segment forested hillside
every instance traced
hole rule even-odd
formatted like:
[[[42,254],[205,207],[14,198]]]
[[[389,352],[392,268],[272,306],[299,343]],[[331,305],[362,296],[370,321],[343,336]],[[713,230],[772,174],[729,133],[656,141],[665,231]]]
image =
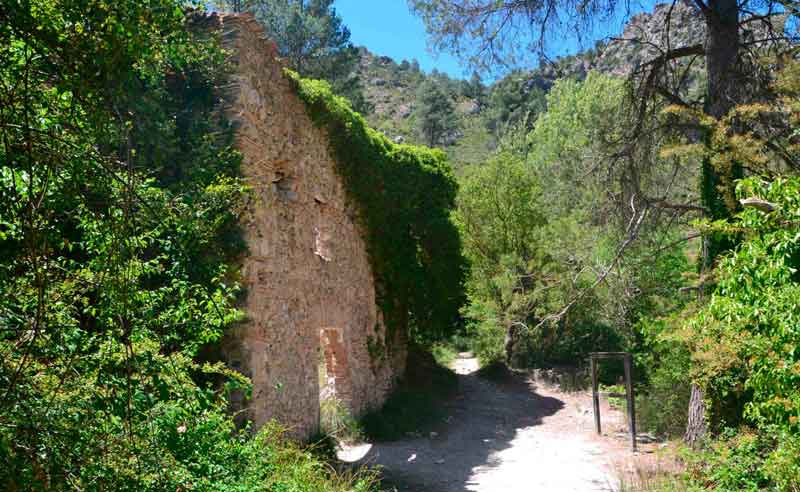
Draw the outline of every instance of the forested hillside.
[[[591,71],[621,77],[630,76],[665,46],[685,47],[702,41],[704,30],[702,22],[695,17],[687,4],[680,2],[673,5],[660,3],[653,12],[644,12],[631,18],[622,32],[611,39],[604,39],[574,55],[555,59],[544,59],[538,68],[531,70],[517,69],[492,82],[485,81],[476,70],[466,79],[455,79],[434,69],[431,73],[423,73],[415,60],[397,60],[371,53],[365,47],[358,48],[359,62],[355,70],[366,104],[361,110],[371,125],[396,140],[438,146],[446,150],[458,170],[465,164],[481,163],[494,151],[505,134],[519,124],[530,130],[539,113],[547,107],[545,97],[558,79],[584,80]],[[422,132],[422,119],[426,117],[440,120],[446,128],[434,141],[427,141]],[[698,64],[682,84],[685,91],[695,97],[701,89],[702,63]],[[420,94],[448,100],[450,104],[441,108],[431,108]],[[668,16],[670,29],[664,29]]]

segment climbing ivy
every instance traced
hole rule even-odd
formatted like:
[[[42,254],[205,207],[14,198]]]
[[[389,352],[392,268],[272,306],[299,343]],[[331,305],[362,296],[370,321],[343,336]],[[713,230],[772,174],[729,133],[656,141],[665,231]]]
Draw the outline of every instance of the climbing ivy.
[[[445,335],[455,326],[464,297],[463,286],[465,267],[459,236],[451,217],[457,191],[457,184],[444,152],[424,147],[394,144],[384,135],[368,127],[363,117],[354,111],[346,99],[333,94],[328,82],[304,79],[295,73],[287,70],[286,75],[305,104],[313,123],[327,131],[337,164],[337,172],[342,178],[349,196],[357,206],[367,232],[368,248],[377,287],[378,300],[390,335],[405,327],[416,341],[429,341]]]

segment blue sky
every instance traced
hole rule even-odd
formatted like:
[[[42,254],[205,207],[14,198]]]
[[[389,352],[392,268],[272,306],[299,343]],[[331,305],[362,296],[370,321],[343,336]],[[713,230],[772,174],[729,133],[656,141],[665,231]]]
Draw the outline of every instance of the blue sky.
[[[463,78],[469,75],[456,59],[448,54],[432,54],[427,49],[425,28],[421,20],[410,13],[406,0],[335,0],[334,6],[351,32],[351,39],[354,44],[365,46],[375,54],[389,56],[398,61],[416,58],[427,73],[435,68],[454,77]],[[600,26],[597,33],[591,37],[596,39],[619,33],[623,24],[622,15],[619,20]],[[556,43],[551,43],[558,55],[578,52],[578,43],[573,39],[561,39]],[[651,0],[641,0],[650,10],[655,2]],[[633,12],[642,10],[641,6],[630,5]],[[634,0],[632,4],[638,3]]]
[[[377,55],[389,56],[399,62],[403,59],[411,60],[415,58],[419,61],[421,68],[427,72],[435,68],[454,77],[464,78],[464,72],[456,59],[447,54],[432,55],[427,49],[425,28],[423,22],[409,11],[406,0],[335,0],[334,6],[351,32],[351,41],[356,45],[363,45]]]

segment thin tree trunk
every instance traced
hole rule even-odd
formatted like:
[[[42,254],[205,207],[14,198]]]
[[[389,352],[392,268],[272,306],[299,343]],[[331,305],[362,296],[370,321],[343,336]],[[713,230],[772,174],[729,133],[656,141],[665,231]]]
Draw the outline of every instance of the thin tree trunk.
[[[710,0],[703,12],[706,22],[706,58],[708,85],[705,112],[711,116],[718,118],[725,116],[737,103],[741,102],[741,77],[738,69],[739,59],[739,8],[736,0]],[[705,158],[702,165],[701,194],[703,205],[709,212],[710,219],[715,220],[730,218],[735,210],[735,200],[731,200],[733,196],[734,180],[742,177],[742,166],[736,164],[729,170],[730,174],[724,175],[712,165],[710,159]],[[694,445],[707,433],[707,418],[703,391],[700,386],[692,384],[685,438],[686,443]],[[728,238],[704,238],[701,270],[711,269],[718,254],[735,247],[735,242]]]
[[[700,442],[707,432],[706,413],[703,390],[698,385],[693,384],[691,388],[691,394],[689,404],[687,426],[684,441],[695,447]]]

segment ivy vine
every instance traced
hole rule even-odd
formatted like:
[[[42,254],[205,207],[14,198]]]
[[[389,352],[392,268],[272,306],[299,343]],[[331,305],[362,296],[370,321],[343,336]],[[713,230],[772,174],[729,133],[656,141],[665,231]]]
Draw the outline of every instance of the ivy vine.
[[[369,255],[376,283],[376,291],[387,329],[387,340],[390,344],[398,330],[405,330],[416,342],[426,342],[448,335],[456,325],[464,298],[465,261],[462,255],[460,238],[451,217],[455,204],[457,184],[444,152],[424,147],[394,144],[384,135],[369,127],[363,117],[352,109],[348,100],[333,94],[328,82],[304,79],[287,69],[286,74],[297,94],[304,103],[314,124],[327,132],[336,163],[336,170],[342,179],[349,197],[357,206],[365,228]]]

